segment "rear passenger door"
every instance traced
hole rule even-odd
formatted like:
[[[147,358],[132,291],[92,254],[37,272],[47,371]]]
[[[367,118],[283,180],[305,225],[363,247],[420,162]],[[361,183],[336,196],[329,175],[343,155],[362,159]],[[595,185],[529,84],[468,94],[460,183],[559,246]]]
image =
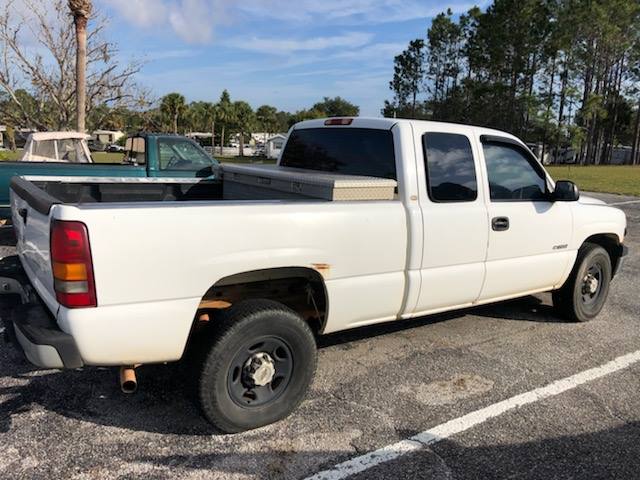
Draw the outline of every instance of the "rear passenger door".
[[[477,146],[470,135],[471,129],[448,125],[445,133],[427,125],[422,131],[417,123],[413,128],[419,130],[415,132],[419,186],[419,199],[423,216],[424,234],[420,293],[414,314],[443,310],[449,307],[471,305],[478,297],[482,287],[485,271],[485,261],[488,237],[488,220],[483,188],[482,170],[478,158]]]

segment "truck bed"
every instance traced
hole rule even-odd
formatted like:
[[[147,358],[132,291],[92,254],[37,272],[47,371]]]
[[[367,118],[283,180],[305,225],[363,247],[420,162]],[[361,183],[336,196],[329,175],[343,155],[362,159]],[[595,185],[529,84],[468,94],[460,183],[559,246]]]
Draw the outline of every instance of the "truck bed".
[[[57,204],[80,205],[104,203],[215,201],[271,201],[278,200],[299,201],[390,200],[394,198],[395,180],[335,174],[274,167],[262,168],[246,166],[224,166],[222,179],[172,178],[68,177],[13,177],[10,188],[42,214],[47,214],[52,206]]]
[[[222,200],[222,185],[220,181],[216,180],[184,179],[120,178],[103,178],[49,179],[45,178],[31,179],[30,183],[20,178],[14,178],[11,184],[12,189],[19,192],[43,197],[48,196],[51,203],[77,204],[127,202],[152,202]],[[38,193],[33,187],[37,187],[43,194]]]
[[[310,198],[295,200],[223,200],[219,184],[191,179],[62,179],[35,177],[13,179],[11,193],[17,249],[30,282],[61,328],[75,337],[84,365],[105,365],[172,361],[180,358],[195,314],[204,296],[214,285],[239,273],[277,268],[315,271],[325,279],[327,290],[332,292],[331,319],[324,327],[327,333],[343,325],[379,319],[395,319],[403,303],[407,242],[407,222],[403,203],[397,200],[375,201],[329,201]],[[54,219],[84,223],[88,231],[97,296],[97,308],[64,308],[56,299],[51,259],[51,226]],[[196,198],[208,198],[204,201],[188,201]]]
[[[10,218],[9,191],[11,178],[17,176],[34,176],[105,177],[147,177],[145,165],[140,166],[121,164],[96,164],[61,162],[36,162],[2,161],[0,165],[0,218]]]

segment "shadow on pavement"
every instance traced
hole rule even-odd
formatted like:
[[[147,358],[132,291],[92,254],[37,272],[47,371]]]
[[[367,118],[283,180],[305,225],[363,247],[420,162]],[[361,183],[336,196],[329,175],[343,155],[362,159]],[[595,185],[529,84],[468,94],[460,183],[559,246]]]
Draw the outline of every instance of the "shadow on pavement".
[[[318,346],[321,348],[375,337],[395,332],[402,331],[442,322],[470,315],[516,321],[526,321],[540,323],[562,323],[567,322],[555,313],[552,306],[544,303],[540,298],[533,296],[528,296],[502,302],[437,314],[401,321],[393,321],[329,334],[318,339]]]
[[[117,381],[117,368],[89,368],[59,371],[55,370],[35,371],[18,352],[2,352],[10,347],[4,343],[0,348],[0,377],[11,377],[17,385],[0,388],[0,395],[7,397],[0,404],[0,432],[7,432],[11,427],[11,416],[36,408],[42,408],[66,417],[102,425],[155,433],[193,435],[209,435],[217,433],[204,419],[191,396],[191,384],[186,381],[185,366],[181,364],[143,366],[138,370],[139,391],[133,395],[122,394]]]
[[[573,478],[638,478],[637,473],[640,469],[640,456],[635,446],[640,435],[640,422],[629,422],[610,429],[574,435],[565,435],[506,445],[492,445],[469,447],[452,440],[445,440],[424,449],[349,477],[352,480],[399,478],[408,479],[503,479],[507,478],[530,479]],[[257,447],[255,452],[232,452],[224,451],[205,453],[139,456],[128,460],[186,470],[200,470],[209,474],[245,475],[268,479],[293,478],[303,478],[358,455],[352,451],[319,451],[263,450]],[[305,465],[315,465],[315,470],[305,471]],[[318,464],[318,458],[332,459]]]
[[[85,368],[81,370],[51,371],[35,371],[19,353],[6,344],[0,344],[0,377],[16,379],[19,385],[1,388],[0,394],[9,397],[0,404],[0,432],[7,432],[11,426],[11,416],[37,406],[64,416],[103,425],[155,433],[191,435],[209,435],[217,433],[204,419],[196,405],[191,378],[193,374],[186,362],[164,365],[148,365],[138,369],[139,391],[134,395],[121,394],[117,380],[117,368]],[[398,331],[429,325],[464,316],[468,314],[522,321],[560,321],[551,315],[549,308],[533,297],[527,297],[516,301],[400,322],[393,322],[330,335],[319,339],[319,347],[323,347],[360,340]]]

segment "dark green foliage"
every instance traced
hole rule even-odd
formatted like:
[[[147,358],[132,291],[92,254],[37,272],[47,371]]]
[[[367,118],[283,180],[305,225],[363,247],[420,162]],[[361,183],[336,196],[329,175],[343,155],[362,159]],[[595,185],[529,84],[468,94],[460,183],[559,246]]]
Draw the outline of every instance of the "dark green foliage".
[[[391,107],[397,112],[410,112],[411,116],[415,116],[417,112],[417,97],[419,93],[423,91],[423,85],[425,70],[425,46],[423,39],[417,39],[410,42],[408,48],[394,59],[394,75],[389,87],[394,93],[394,99]]]
[[[389,83],[395,99],[385,102],[382,115],[462,122],[494,127],[511,132],[529,141],[542,143],[545,149],[575,148],[582,163],[610,163],[614,146],[623,144],[633,146],[635,163],[640,162],[640,3],[636,0],[496,0],[483,12],[477,7],[456,19],[450,10],[435,16],[427,32],[424,52],[417,48],[423,40],[415,40],[395,59],[393,80]]]
[[[322,113],[326,117],[349,116],[355,116],[359,115],[359,107],[338,96],[334,98],[324,97],[322,101],[315,104],[311,109]]]

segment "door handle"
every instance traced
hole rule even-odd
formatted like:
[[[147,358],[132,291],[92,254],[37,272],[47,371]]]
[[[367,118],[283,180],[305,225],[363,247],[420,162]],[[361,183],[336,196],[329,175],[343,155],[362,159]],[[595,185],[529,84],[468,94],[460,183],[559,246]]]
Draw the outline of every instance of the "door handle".
[[[491,222],[492,228],[495,231],[505,231],[509,229],[509,218],[507,217],[494,217]]]

